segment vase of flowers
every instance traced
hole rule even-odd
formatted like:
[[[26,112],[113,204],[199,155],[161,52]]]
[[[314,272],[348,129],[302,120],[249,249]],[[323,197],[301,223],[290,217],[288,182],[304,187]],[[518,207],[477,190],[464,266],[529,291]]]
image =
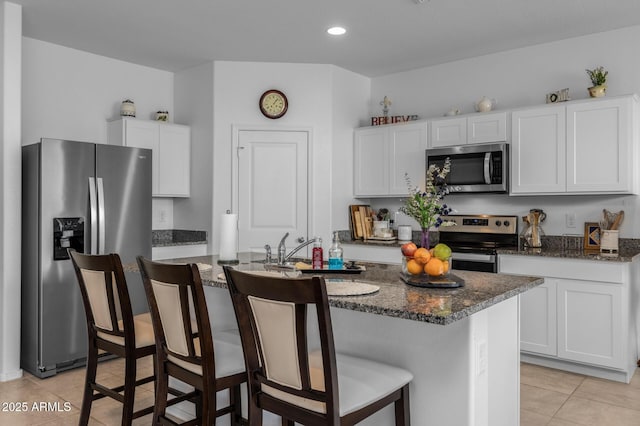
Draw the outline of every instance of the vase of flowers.
[[[430,248],[429,235],[429,228],[453,225],[453,222],[446,221],[441,217],[447,215],[453,210],[443,203],[443,199],[449,192],[445,179],[450,171],[450,159],[447,158],[442,167],[438,167],[434,164],[430,165],[427,171],[425,191],[421,191],[420,188],[412,185],[409,176],[405,173],[405,179],[407,183],[409,191],[409,196],[406,200],[400,211],[416,220],[421,229],[421,246],[428,249]]]
[[[606,80],[608,72],[601,66],[592,70],[586,69],[586,71],[593,85],[593,86],[588,88],[589,93],[591,97],[601,97],[605,96],[606,92]]]

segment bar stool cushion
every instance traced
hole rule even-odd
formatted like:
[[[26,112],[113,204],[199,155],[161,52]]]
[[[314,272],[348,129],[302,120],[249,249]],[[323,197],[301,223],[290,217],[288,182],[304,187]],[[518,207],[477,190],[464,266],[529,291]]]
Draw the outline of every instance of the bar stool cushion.
[[[148,321],[149,313],[134,316],[134,320],[135,338],[136,348],[140,348],[146,346],[155,345],[155,338],[152,324]],[[116,336],[105,333],[98,330],[97,336],[103,339],[121,346],[125,346],[124,337]],[[123,320],[117,321],[121,330],[123,326]],[[147,316],[147,319],[143,318]]]
[[[413,379],[413,375],[407,370],[370,360],[336,353],[339,391],[339,412],[341,417],[368,405],[403,387]],[[326,408],[324,403],[301,397],[294,396],[263,384],[262,391],[274,397],[316,412],[325,413]],[[321,355],[320,350],[309,353],[309,363],[311,386],[314,390],[324,391],[324,379]]]
[[[240,338],[237,332],[229,331],[219,331],[214,334],[214,342],[215,364],[216,378],[237,374],[245,371],[245,366]],[[185,361],[168,354],[167,359],[177,365],[198,375],[203,375],[202,366]],[[199,338],[194,338],[194,348],[197,356],[201,356],[200,342]]]

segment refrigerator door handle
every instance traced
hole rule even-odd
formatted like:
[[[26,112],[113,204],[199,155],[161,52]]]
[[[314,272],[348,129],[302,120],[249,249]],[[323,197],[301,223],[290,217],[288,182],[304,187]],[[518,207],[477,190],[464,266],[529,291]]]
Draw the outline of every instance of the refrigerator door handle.
[[[96,185],[95,178],[89,176],[89,190],[90,212],[90,250],[89,254],[97,254],[98,244],[98,211],[96,191]]]
[[[105,210],[104,191],[103,178],[97,178],[97,184],[98,206],[98,212],[99,242],[98,240],[99,247],[98,254],[105,254]]]

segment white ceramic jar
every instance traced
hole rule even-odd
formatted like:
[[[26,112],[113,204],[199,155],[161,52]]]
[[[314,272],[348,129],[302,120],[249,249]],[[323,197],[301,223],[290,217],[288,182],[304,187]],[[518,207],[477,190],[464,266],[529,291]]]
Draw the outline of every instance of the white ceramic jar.
[[[136,110],[134,102],[128,99],[127,99],[122,102],[120,110],[120,114],[121,116],[130,117],[136,117]]]

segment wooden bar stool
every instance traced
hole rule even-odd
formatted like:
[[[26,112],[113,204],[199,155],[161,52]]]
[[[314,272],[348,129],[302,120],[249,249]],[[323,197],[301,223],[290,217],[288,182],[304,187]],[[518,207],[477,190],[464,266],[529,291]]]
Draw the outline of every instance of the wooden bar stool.
[[[134,412],[135,391],[137,386],[154,381],[154,375],[136,381],[137,359],[156,354],[156,348],[153,330],[147,314],[133,315],[129,294],[120,258],[117,254],[97,255],[86,255],[70,250],[70,255],[81,291],[87,321],[88,339],[88,349],[85,385],[79,425],[87,425],[93,401],[107,396],[123,403],[122,425],[131,425],[133,419],[152,413],[154,407],[150,406]],[[108,388],[96,382],[97,361],[102,351],[125,358],[125,384],[114,388]]]
[[[200,274],[196,264],[170,264],[154,262],[139,256],[138,261],[149,305],[156,340],[157,354],[156,374],[157,378],[156,403],[154,414],[154,424],[178,424],[166,416],[169,375],[194,387],[195,391],[173,399],[170,402],[189,400],[196,403],[196,418],[182,425],[214,425],[217,417],[230,413],[232,425],[247,424],[242,420],[241,408],[240,385],[247,381],[240,340],[237,334],[227,333],[214,340]],[[216,403],[216,392],[229,389],[230,403],[227,407],[218,409]]]
[[[311,426],[353,425],[363,420],[391,403],[395,404],[395,426],[410,426],[409,384],[413,377],[409,371],[370,360],[335,353],[331,319],[325,282],[322,277],[302,278],[284,278],[244,273],[225,266],[224,271],[236,314],[243,346],[248,379],[249,399],[249,425],[262,425],[262,410],[281,415],[284,425],[301,424]],[[319,329],[320,349],[309,353],[307,325],[308,306],[315,306]]]

